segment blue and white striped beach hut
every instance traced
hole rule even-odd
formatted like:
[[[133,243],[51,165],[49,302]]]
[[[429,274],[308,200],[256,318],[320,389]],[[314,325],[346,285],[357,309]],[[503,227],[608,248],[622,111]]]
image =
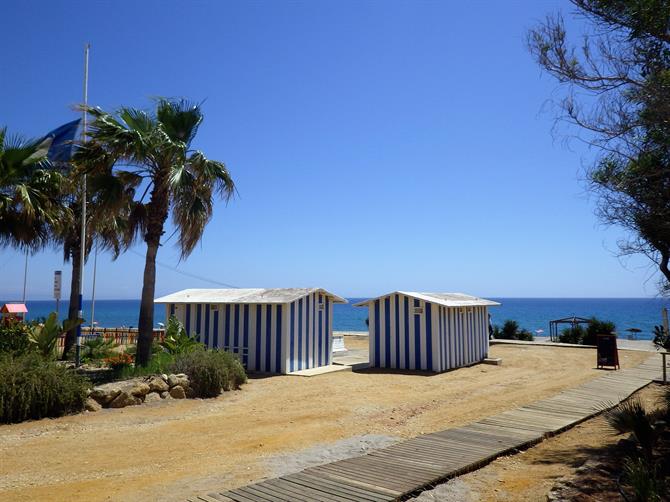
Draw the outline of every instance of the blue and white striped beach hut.
[[[188,289],[156,299],[155,303],[166,304],[166,316],[176,316],[184,325],[189,334],[198,334],[202,343],[211,348],[219,348],[240,354],[248,370],[286,374],[295,371],[332,364],[332,320],[334,303],[347,303],[345,299],[318,288],[277,288],[273,289]]]
[[[476,363],[488,356],[488,307],[500,305],[499,303],[459,293],[423,293],[398,291],[355,304],[355,306],[367,306],[369,310],[369,347],[371,367],[440,372]]]

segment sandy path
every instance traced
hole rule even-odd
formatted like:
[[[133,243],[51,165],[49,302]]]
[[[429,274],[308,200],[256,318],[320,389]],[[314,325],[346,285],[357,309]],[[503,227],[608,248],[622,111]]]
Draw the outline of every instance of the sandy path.
[[[603,374],[594,368],[595,354],[593,350],[545,347],[496,346],[491,347],[491,357],[503,357],[503,366],[479,365],[433,376],[410,374],[365,372],[361,373],[340,372],[312,378],[281,376],[253,379],[240,391],[228,393],[218,399],[173,401],[0,427],[0,500],[178,500],[192,494],[241,485],[272,474],[268,466],[271,457],[363,434],[408,437],[463,424],[548,396]],[[620,351],[622,367],[636,366],[649,355],[643,352]],[[362,342],[346,341],[352,347]]]

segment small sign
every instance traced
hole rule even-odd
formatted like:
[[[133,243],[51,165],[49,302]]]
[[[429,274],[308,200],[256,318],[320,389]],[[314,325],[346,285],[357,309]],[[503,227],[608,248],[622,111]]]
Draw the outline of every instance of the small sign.
[[[54,299],[59,300],[61,299],[61,289],[62,277],[62,273],[60,270],[56,270],[54,274]]]
[[[616,335],[610,334],[605,334],[601,335],[597,335],[597,367],[602,368],[606,366],[614,367],[616,369],[620,368],[618,356],[617,341]]]

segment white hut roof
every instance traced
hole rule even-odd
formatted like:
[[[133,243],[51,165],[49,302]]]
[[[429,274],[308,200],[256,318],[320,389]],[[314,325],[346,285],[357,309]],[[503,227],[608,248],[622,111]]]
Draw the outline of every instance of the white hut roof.
[[[499,306],[501,303],[461,293],[444,293],[418,292],[396,291],[398,292],[389,293],[376,298],[369,299],[355,304],[354,306],[365,306],[369,303],[378,299],[384,298],[393,294],[400,294],[449,307],[491,306]]]
[[[348,303],[346,300],[323,289],[319,288],[238,288],[234,289],[187,289],[155,299],[154,303],[202,303],[225,304],[245,303],[250,304],[282,304],[289,303],[316,292],[320,292],[331,297],[335,303]]]

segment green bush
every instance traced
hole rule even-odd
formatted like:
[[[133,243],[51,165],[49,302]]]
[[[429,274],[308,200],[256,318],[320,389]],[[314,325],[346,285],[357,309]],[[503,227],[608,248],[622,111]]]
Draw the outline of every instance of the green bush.
[[[103,336],[88,337],[82,344],[81,349],[81,361],[84,363],[98,362],[110,357],[117,353],[119,346],[112,337],[106,340]]]
[[[506,320],[504,323],[502,328],[495,326],[493,330],[493,337],[497,339],[520,340],[527,341],[531,341],[534,339],[532,334],[528,330],[520,328],[518,322],[513,320]]]
[[[171,368],[173,373],[182,373],[187,374],[195,397],[209,398],[218,396],[221,392],[239,388],[247,379],[244,369],[238,358],[229,352],[217,350],[196,349],[189,352],[178,354]]]
[[[45,360],[38,354],[30,353],[18,356],[12,355],[0,355],[0,423],[13,423],[31,419],[38,419],[48,417],[56,417],[83,411],[89,383],[85,378],[57,363]]]
[[[18,321],[7,321],[0,323],[0,354],[11,354],[18,355],[27,353],[30,349],[29,328],[25,323]]]
[[[562,343],[581,344],[586,334],[586,330],[580,325],[576,325],[568,328],[564,328],[559,336],[558,341]]]
[[[562,343],[566,343],[588,345],[597,345],[597,335],[613,333],[616,327],[614,322],[602,320],[592,317],[589,324],[586,328],[579,324],[563,329],[559,337],[558,341]]]
[[[582,339],[581,343],[585,345],[597,345],[597,335],[604,334],[610,334],[614,332],[616,328],[614,322],[597,319],[596,317],[592,317],[589,325],[587,326],[584,337]]]
[[[161,351],[153,354],[147,366],[131,366],[122,368],[114,375],[115,379],[122,380],[140,376],[143,376],[168,373],[172,371],[172,366],[174,362],[174,356],[166,352]],[[126,355],[131,352],[126,351]]]

